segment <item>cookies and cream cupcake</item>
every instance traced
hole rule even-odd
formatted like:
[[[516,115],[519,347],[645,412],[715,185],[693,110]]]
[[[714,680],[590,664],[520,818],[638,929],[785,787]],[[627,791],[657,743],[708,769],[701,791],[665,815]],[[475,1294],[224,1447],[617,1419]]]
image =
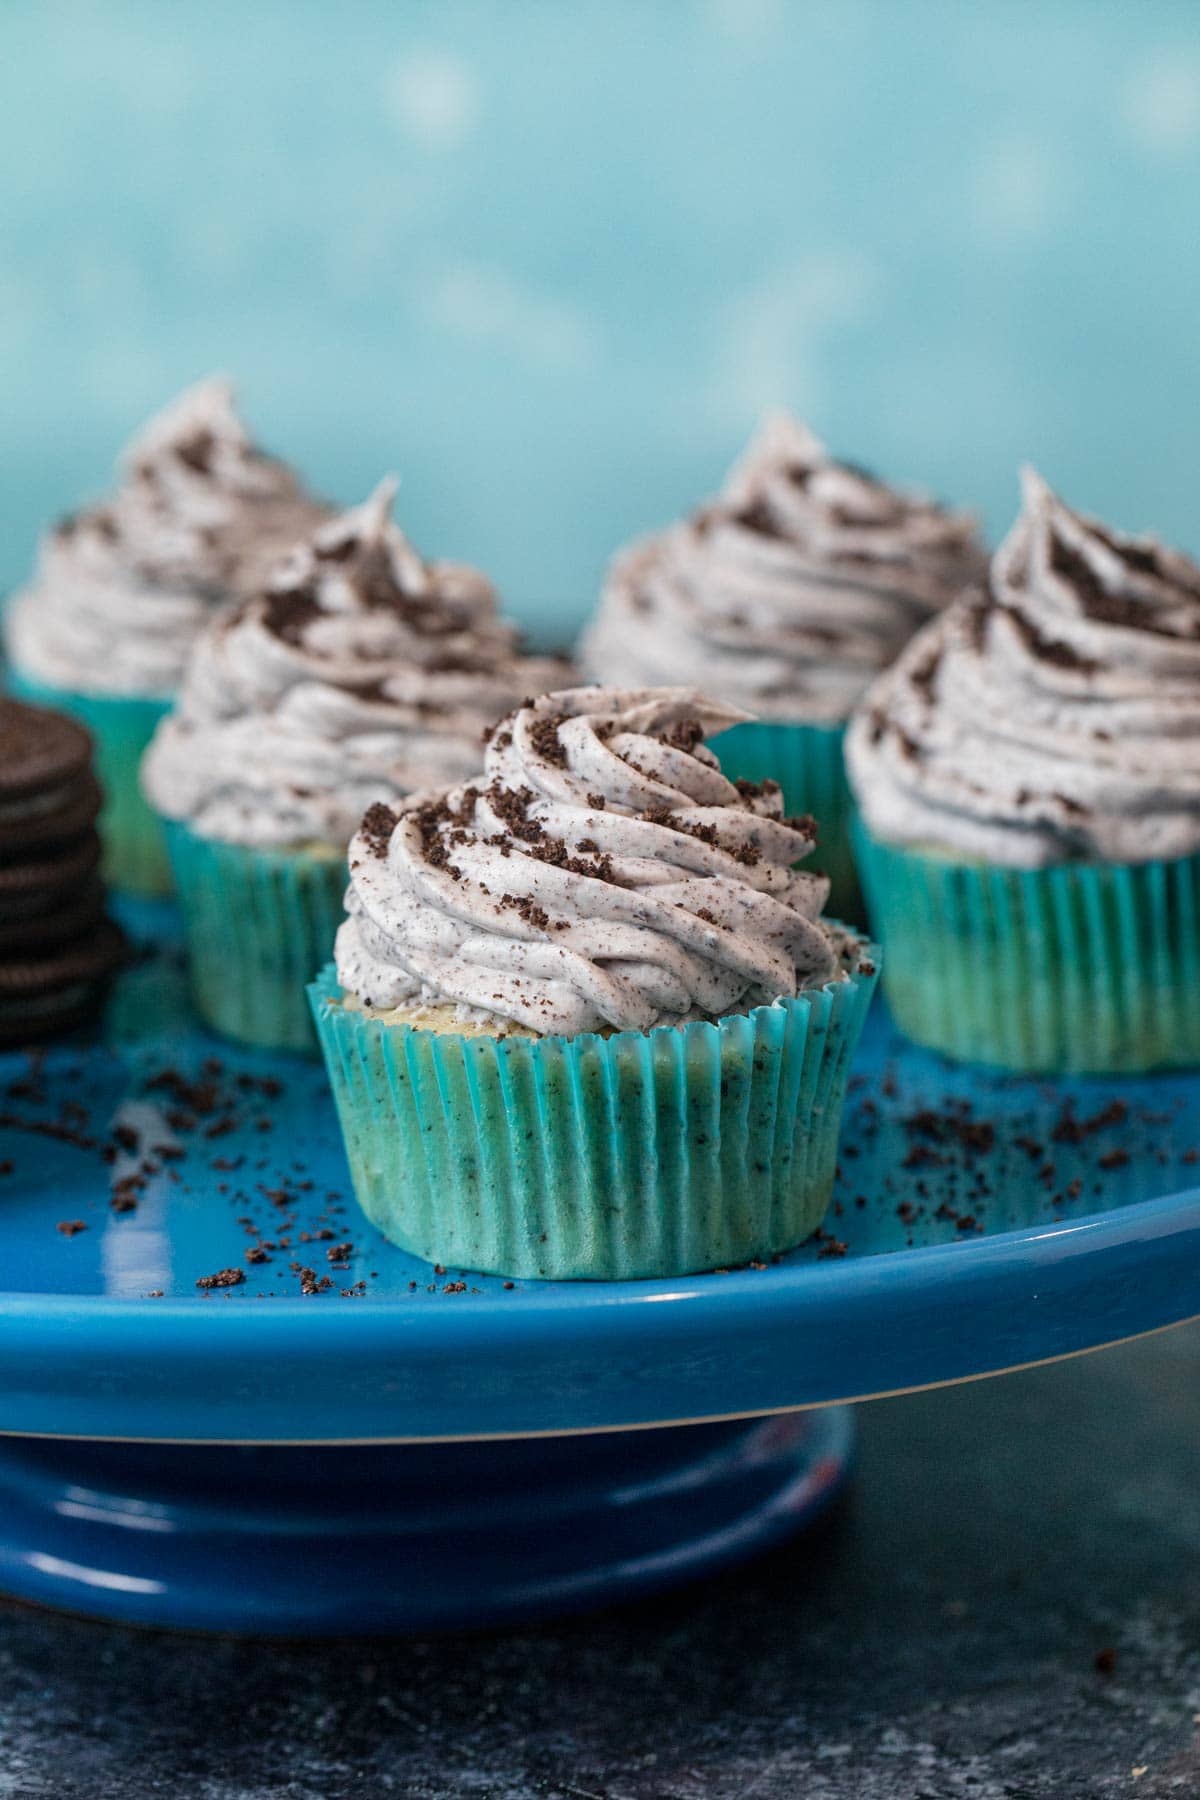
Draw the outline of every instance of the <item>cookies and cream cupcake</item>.
[[[788,805],[816,812],[822,824],[821,858],[834,877],[835,905],[853,895],[841,737],[845,721],[873,677],[893,660],[914,632],[976,577],[983,561],[971,518],[892,488],[852,465],[835,461],[808,430],[784,414],[769,417],[715,500],[681,523],[631,546],[612,565],[598,613],[583,642],[582,661],[602,681],[693,681],[757,716],[718,747],[729,769],[755,779],[769,773],[782,781]]]
[[[140,800],[135,772],[145,743],[178,687],[193,642],[218,609],[254,589],[273,560],[328,511],[305,491],[292,471],[254,446],[235,410],[230,385],[214,378],[191,388],[148,425],[124,454],[122,483],[112,497],[59,522],[43,538],[35,580],[13,600],[6,619],[7,649],[17,690],[75,711],[93,731],[107,803],[102,821],[109,873],[122,886],[150,892],[166,885],[161,836]]]
[[[195,644],[176,707],[159,725],[143,763],[143,786],[150,804],[165,820],[191,944],[193,977],[201,1012],[222,1030],[261,1042],[302,1045],[312,1038],[303,988],[328,955],[340,909],[346,846],[367,806],[397,801],[417,787],[453,782],[477,767],[483,730],[527,693],[569,673],[563,662],[522,654],[515,629],[497,615],[495,591],[481,573],[459,564],[423,561],[391,519],[396,483],[386,480],[365,504],[323,523],[274,568],[261,590],[215,619]],[[234,948],[243,965],[240,980],[229,979]]]
[[[847,1069],[874,983],[874,963],[859,940],[821,918],[828,882],[796,867],[814,846],[812,819],[785,817],[779,787],[729,781],[705,741],[744,716],[689,689],[573,688],[523,704],[491,733],[482,772],[470,781],[369,810],[350,847],[350,888],[333,966],[312,992],[360,1203],[385,1233],[434,1260],[513,1274],[606,1277],[667,1274],[726,1264],[790,1247],[815,1230],[828,1204]]]
[[[1200,1013],[1193,996],[1200,960],[1200,566],[1149,538],[1128,538],[1066,507],[1033,470],[1024,472],[1022,514],[995,556],[985,584],[928,627],[869,692],[850,732],[847,758],[864,828],[863,851],[873,920],[894,949],[889,986],[898,1019],[915,1037],[952,1051],[1032,1068],[1130,1069],[1200,1058]]]

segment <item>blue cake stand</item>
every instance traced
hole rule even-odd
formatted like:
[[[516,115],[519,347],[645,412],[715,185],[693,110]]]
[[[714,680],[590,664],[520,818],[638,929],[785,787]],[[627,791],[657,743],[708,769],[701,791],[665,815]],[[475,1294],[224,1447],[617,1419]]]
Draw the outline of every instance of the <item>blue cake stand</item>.
[[[1047,1083],[952,1066],[903,1044],[881,1009],[868,1026],[847,1107],[836,1196],[824,1236],[772,1265],[667,1281],[606,1285],[514,1283],[428,1266],[387,1244],[357,1213],[321,1065],[229,1047],[199,1030],[189,1013],[171,909],[143,906],[126,917],[146,955],[122,980],[101,1038],[0,1059],[0,1589],[29,1599],[144,1624],[286,1634],[390,1632],[508,1620],[615,1599],[680,1580],[763,1547],[815,1516],[844,1481],[852,1441],[849,1401],[978,1377],[1110,1344],[1200,1314],[1200,1077]]]

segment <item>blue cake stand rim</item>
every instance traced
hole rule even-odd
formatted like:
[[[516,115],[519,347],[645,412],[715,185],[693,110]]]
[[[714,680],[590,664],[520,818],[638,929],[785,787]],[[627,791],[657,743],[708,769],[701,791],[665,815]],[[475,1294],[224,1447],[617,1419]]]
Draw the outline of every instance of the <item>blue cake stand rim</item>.
[[[406,1308],[403,1301],[369,1300],[327,1311],[290,1298],[214,1307],[168,1298],[154,1305],[98,1296],[0,1295],[0,1432],[177,1442],[308,1443],[431,1441],[618,1429],[731,1418],[899,1393],[1005,1371],[1118,1342],[1200,1315],[1200,1187],[1082,1219],[1045,1222],[970,1241],[834,1262],[657,1282],[533,1287],[513,1306],[483,1294],[469,1308]]]
[[[148,952],[120,984],[99,1057],[86,1044],[50,1056],[17,1106],[26,1132],[0,1192],[13,1284],[0,1293],[0,1433],[173,1444],[377,1444],[544,1436],[744,1418],[959,1381],[1114,1343],[1200,1314],[1200,1188],[1175,1171],[1197,1160],[1195,1076],[1150,1077],[1128,1089],[1119,1139],[1110,1132],[1111,1084],[1018,1082],[945,1066],[895,1039],[879,1011],[863,1033],[846,1124],[855,1152],[830,1212],[847,1243],[807,1247],[765,1269],[616,1284],[453,1281],[386,1243],[354,1217],[327,1081],[320,1065],[222,1046],[199,1029],[187,1001],[174,918],[160,910],[128,915]],[[210,1160],[208,1130],[194,1128],[174,1166],[155,1173],[131,1214],[111,1211],[109,1185],[120,1169],[96,1153],[169,1070],[203,1074],[219,1051],[222,1089],[275,1096],[219,1107],[220,1157]],[[984,1171],[973,1150],[934,1156],[906,1130],[930,1104],[952,1125],[975,1098],[992,1114],[998,1159],[986,1207],[975,1200]],[[344,1235],[356,1241],[346,1292],[302,1297],[291,1257]],[[246,1226],[272,1242],[266,1295],[245,1282],[205,1298],[196,1276],[240,1261]],[[1029,1118],[1049,1143],[1073,1106],[1088,1150],[1056,1149],[1051,1193],[1022,1139]],[[60,1142],[61,1107],[86,1101],[89,1148]],[[912,1199],[929,1215],[920,1228],[901,1223]],[[312,1201],[277,1195],[276,1182],[312,1191]],[[954,1241],[919,1241],[920,1232],[958,1233]],[[935,1193],[956,1205],[939,1224]],[[229,1185],[218,1177],[238,1162],[247,1166]]]

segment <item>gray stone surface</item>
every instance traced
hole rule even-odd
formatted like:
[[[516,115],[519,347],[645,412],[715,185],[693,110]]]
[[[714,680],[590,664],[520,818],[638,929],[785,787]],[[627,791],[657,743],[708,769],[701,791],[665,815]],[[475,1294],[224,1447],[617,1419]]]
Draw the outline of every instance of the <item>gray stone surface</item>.
[[[132,1800],[164,1795],[213,1800],[343,1800],[344,1796],[476,1797],[480,1800],[785,1800],[1163,1800],[1200,1795],[1200,1331],[1189,1328],[1068,1364],[864,1408],[859,1474],[849,1503],[818,1533],[721,1580],[645,1606],[532,1632],[389,1644],[273,1647],[109,1629],[10,1606],[0,1610],[0,1797],[11,1800]],[[1095,1667],[1102,1650],[1116,1652],[1111,1673]]]

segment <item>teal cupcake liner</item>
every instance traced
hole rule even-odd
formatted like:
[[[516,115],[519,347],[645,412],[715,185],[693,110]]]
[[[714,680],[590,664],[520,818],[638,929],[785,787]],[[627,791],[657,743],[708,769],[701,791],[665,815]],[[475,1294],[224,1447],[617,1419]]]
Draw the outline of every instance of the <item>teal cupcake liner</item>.
[[[1068,863],[1027,871],[960,862],[881,843],[858,824],[855,843],[872,925],[886,952],[885,992],[895,1021],[910,1039],[953,1056],[1033,1073],[1123,1073],[1200,1063],[1200,856],[1141,864]]]
[[[258,1046],[315,1053],[317,1047],[305,988],[329,957],[341,919],[348,876],[343,858],[305,851],[260,850],[203,839],[181,824],[167,821],[166,836],[185,926],[192,997],[203,1020],[221,1034]]]
[[[845,726],[751,721],[718,734],[708,741],[726,776],[758,782],[770,777],[782,786],[785,809],[789,814],[811,813],[818,826],[818,845],[810,864],[830,876],[831,890],[827,911],[831,916],[859,923],[863,917],[863,905],[852,847],[851,830],[855,809],[844,766]]]
[[[139,782],[139,765],[153,732],[172,704],[166,699],[97,695],[45,686],[10,668],[6,678],[8,689],[17,698],[67,712],[84,724],[95,742],[94,766],[105,797],[98,824],[104,846],[103,875],[112,887],[149,898],[169,893],[171,886],[170,866],[160,820],[144,799]]]
[[[365,1213],[386,1236],[432,1263],[517,1277],[575,1279],[664,1277],[743,1263],[791,1248],[818,1229],[829,1203],[848,1071],[875,984],[874,950],[864,947],[863,973],[742,1016],[614,1036],[472,1038],[385,1022],[344,1006],[332,966],[309,988],[312,1007],[344,1134],[355,1193]]]

